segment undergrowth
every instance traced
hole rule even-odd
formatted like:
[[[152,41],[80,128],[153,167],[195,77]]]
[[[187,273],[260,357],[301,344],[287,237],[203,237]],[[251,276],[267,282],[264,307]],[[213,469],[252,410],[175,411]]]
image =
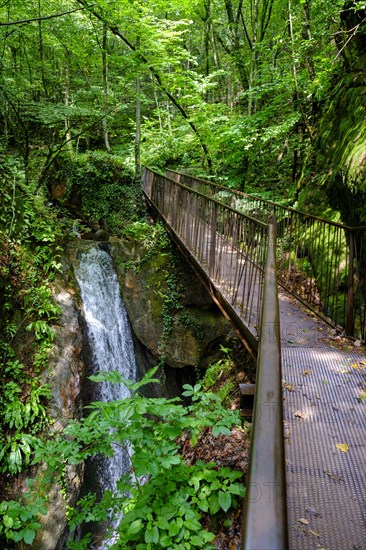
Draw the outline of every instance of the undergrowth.
[[[23,472],[31,465],[39,437],[49,423],[47,409],[50,392],[48,385],[41,382],[41,374],[47,369],[49,353],[53,344],[54,334],[52,326],[58,321],[59,309],[52,299],[51,283],[60,268],[60,252],[66,229],[53,210],[47,204],[45,195],[31,182],[26,182],[22,163],[15,157],[8,156],[1,159],[0,168],[2,183],[0,190],[1,211],[0,216],[0,424],[0,472],[2,476],[2,494],[7,496],[6,485],[10,478]],[[0,535],[6,531],[9,540],[31,542],[36,531],[38,509],[35,505],[27,509],[18,502],[8,500],[0,503]]]
[[[194,464],[187,464],[182,456],[179,441],[183,433],[188,433],[192,445],[196,443],[202,430],[212,426],[213,438],[222,434],[229,435],[234,427],[240,424],[240,416],[238,411],[227,410],[215,394],[203,392],[201,385],[184,387],[183,397],[191,399],[191,404],[185,407],[180,399],[146,398],[139,394],[139,389],[148,383],[157,381],[154,377],[156,366],[139,382],[134,384],[123,379],[119,373],[101,373],[90,378],[95,381],[125,382],[131,392],[131,397],[111,403],[96,402],[91,405],[89,415],[79,422],[71,421],[64,435],[54,434],[51,440],[40,445],[36,452],[36,462],[46,461],[48,474],[61,473],[66,464],[75,464],[99,453],[109,456],[113,453],[113,445],[122,446],[130,456],[130,470],[119,479],[116,492],[106,491],[101,501],[91,494],[81,499],[75,508],[70,508],[68,514],[71,530],[68,548],[74,550],[89,548],[92,541],[90,533],[83,541],[73,541],[73,533],[83,523],[110,521],[113,517],[118,520],[117,534],[112,548],[125,548],[144,549],[165,548],[172,549],[215,548],[212,543],[216,534],[203,528],[202,519],[205,514],[217,517],[236,507],[244,496],[243,472],[227,468],[220,468],[213,462],[198,461]]]

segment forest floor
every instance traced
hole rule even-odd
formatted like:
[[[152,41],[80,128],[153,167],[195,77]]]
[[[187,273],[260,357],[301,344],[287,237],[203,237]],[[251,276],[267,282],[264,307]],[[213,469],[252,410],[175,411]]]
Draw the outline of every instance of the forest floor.
[[[214,461],[218,467],[227,467],[231,469],[241,471],[243,475],[243,483],[245,484],[249,458],[251,423],[243,420],[241,426],[233,428],[230,435],[213,436],[211,427],[204,430],[201,434],[196,444],[192,448],[188,434],[184,434],[180,439],[182,455],[189,465],[201,460],[208,462]],[[226,387],[230,386],[232,390],[225,399],[225,403],[228,408],[235,409],[240,409],[240,400],[239,383],[252,383],[255,379],[255,361],[238,341],[233,348],[230,358],[223,362],[222,366],[214,383],[205,389],[218,394]],[[204,527],[218,534],[213,542],[218,550],[236,550],[240,547],[243,509],[243,499],[240,498],[238,507],[226,513],[216,514],[217,518],[206,515]]]

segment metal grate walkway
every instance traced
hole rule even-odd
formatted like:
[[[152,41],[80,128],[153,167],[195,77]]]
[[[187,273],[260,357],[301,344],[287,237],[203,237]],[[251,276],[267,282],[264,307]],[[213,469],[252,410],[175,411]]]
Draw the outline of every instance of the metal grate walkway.
[[[279,295],[281,334],[281,350],[283,389],[283,398],[289,549],[294,550],[364,550],[366,546],[366,354],[345,340],[335,338],[333,330],[323,321],[312,314],[299,302],[281,289]]]
[[[280,313],[283,409],[286,467],[286,489],[289,550],[366,550],[366,352],[334,339],[334,330],[283,289],[279,288],[279,309]],[[237,235],[230,233],[237,222],[235,211],[228,209],[228,221],[219,228],[217,219],[224,218],[224,211],[220,211],[221,206],[215,205],[215,230],[209,223],[210,216],[202,217],[202,206],[197,199],[194,205],[179,200],[170,180],[163,180],[157,175],[158,188],[151,201],[174,234],[179,246],[184,248],[187,259],[193,259],[216,296],[246,325],[247,334],[254,340],[259,326],[259,306],[247,308],[243,301],[247,295],[251,301],[259,304],[262,298],[263,271],[245,250],[241,250],[237,244]],[[275,329],[261,325],[261,340],[271,340]],[[252,250],[259,248],[259,233],[253,232]],[[145,185],[148,197],[153,195],[155,180]],[[249,218],[243,226],[246,232],[254,220]],[[261,498],[271,499],[274,494],[263,492]],[[267,478],[262,485],[268,487],[273,481]],[[211,262],[213,245],[215,249],[215,264]],[[266,518],[259,518],[264,530]],[[249,550],[269,550],[258,546]],[[173,202],[174,215],[169,211]]]
[[[291,549],[320,549],[363,550],[366,546],[366,403],[366,357],[359,353],[326,348],[282,347],[282,368],[284,380],[284,407],[286,470],[289,540]]]

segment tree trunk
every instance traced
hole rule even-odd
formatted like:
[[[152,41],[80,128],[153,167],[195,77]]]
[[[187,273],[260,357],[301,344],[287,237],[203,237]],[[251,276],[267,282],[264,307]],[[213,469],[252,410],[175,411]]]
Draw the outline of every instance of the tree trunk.
[[[66,52],[65,76],[64,93],[64,103],[67,110],[70,105],[71,82],[70,75],[70,53],[68,49]],[[67,149],[71,155],[73,151],[71,130],[69,122],[69,117],[66,111],[65,120],[65,136],[67,144]]]
[[[102,51],[102,68],[103,90],[103,104],[104,116],[102,122],[103,129],[104,135],[104,140],[106,148],[109,154],[111,151],[109,137],[107,118],[108,98],[108,91],[107,68],[107,24],[103,23]]]
[[[311,42],[312,36],[311,32],[310,15],[310,0],[306,0],[303,4],[304,16],[304,39]],[[315,80],[315,69],[314,65],[313,56],[308,54],[306,57],[306,63],[308,71],[311,81]],[[312,54],[312,47],[311,52]]]
[[[39,18],[38,24],[39,46],[39,52],[41,67],[41,75],[42,83],[44,91],[46,97],[48,97],[48,93],[47,88],[45,74],[44,60],[43,41],[42,25],[41,16],[41,0],[38,0],[38,15],[40,19]]]
[[[140,76],[141,75],[137,74],[136,79],[136,102],[135,111],[136,121],[135,144],[135,202],[137,211],[140,212],[142,209],[142,202],[141,179],[141,83]],[[140,47],[140,37],[137,37],[136,44],[136,50],[138,51]]]
[[[240,82],[243,90],[247,89],[248,85],[248,80],[239,36],[238,31],[238,16],[235,20],[232,2],[231,0],[225,0],[225,5],[231,39],[231,43],[230,54],[233,59],[238,71]]]
[[[254,105],[252,89],[254,86],[256,76],[257,66],[257,55],[256,48],[258,37],[258,8],[259,0],[254,0],[253,4],[252,21],[252,27],[253,31],[252,38],[252,47],[250,67],[249,84],[249,91],[248,112],[248,116],[252,115],[255,110]]]

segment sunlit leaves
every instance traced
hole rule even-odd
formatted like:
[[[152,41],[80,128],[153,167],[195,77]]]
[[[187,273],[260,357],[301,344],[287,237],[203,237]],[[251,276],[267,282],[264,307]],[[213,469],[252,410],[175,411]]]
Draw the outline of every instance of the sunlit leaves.
[[[185,387],[185,397],[191,397],[192,403],[186,408],[177,399],[145,398],[138,394],[138,390],[145,384],[153,381],[156,369],[152,369],[138,384],[130,384],[131,396],[121,401],[106,403],[97,402],[92,404],[88,416],[79,422],[72,421],[67,428],[66,439],[59,435],[37,448],[35,462],[46,461],[50,475],[67,464],[74,464],[98,453],[110,456],[115,444],[124,446],[130,457],[131,469],[117,483],[120,496],[107,492],[99,504],[92,494],[81,499],[77,510],[68,510],[72,528],[76,528],[80,522],[103,521],[103,514],[116,514],[120,519],[118,534],[121,544],[133,544],[136,549],[148,545],[156,545],[162,548],[179,548],[183,543],[192,548],[210,548],[214,535],[202,528],[201,519],[202,511],[214,515],[236,506],[243,494],[242,473],[228,468],[219,468],[213,463],[198,462],[191,465],[186,464],[179,451],[178,437],[187,429],[191,435],[191,441],[206,426],[214,425],[219,428],[218,433],[230,433],[230,428],[239,422],[238,411],[225,411],[216,395],[203,393],[200,384]],[[113,374],[100,373],[92,377],[94,381],[107,380],[120,383],[121,378]],[[123,518],[119,515],[122,510]]]

